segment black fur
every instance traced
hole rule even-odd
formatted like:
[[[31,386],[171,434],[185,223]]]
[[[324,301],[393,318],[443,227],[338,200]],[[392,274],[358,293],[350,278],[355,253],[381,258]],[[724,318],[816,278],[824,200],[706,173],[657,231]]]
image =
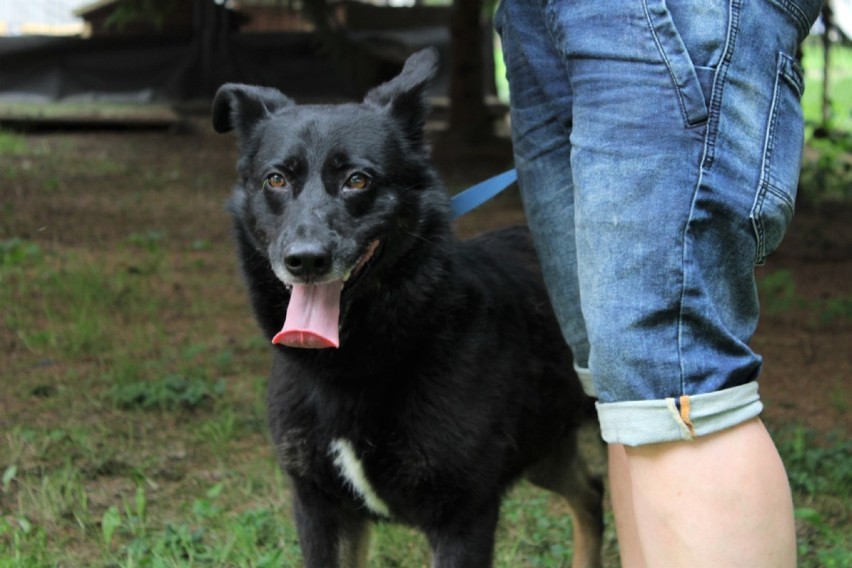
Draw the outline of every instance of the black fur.
[[[368,521],[384,519],[344,480],[330,453],[332,440],[349,440],[372,487],[389,510],[387,519],[415,526],[427,535],[438,567],[490,566],[501,496],[509,485],[530,468],[558,457],[559,469],[582,471],[575,490],[560,481],[570,473],[551,474],[537,481],[583,503],[593,549],[600,545],[600,483],[588,477],[575,455],[573,437],[589,403],[572,371],[572,360],[550,308],[527,231],[516,227],[461,242],[452,233],[447,196],[431,163],[422,131],[427,109],[423,90],[438,65],[434,51],[428,49],[411,57],[399,77],[372,90],[361,104],[298,105],[274,90],[238,85],[224,85],[215,98],[213,118],[216,131],[237,130],[241,151],[238,183],[230,207],[235,221],[238,249],[257,320],[269,339],[281,328],[290,293],[280,278],[287,265],[281,260],[295,249],[324,251],[336,264],[353,267],[372,241],[380,241],[377,253],[346,283],[341,296],[340,348],[315,350],[275,346],[268,392],[269,422],[281,465],[293,480],[296,520],[307,567],[359,566]],[[346,179],[353,171],[364,172],[373,181],[365,190],[346,189]],[[272,172],[280,172],[288,182],[284,189],[264,188],[264,178]],[[595,550],[586,565],[597,565]]]

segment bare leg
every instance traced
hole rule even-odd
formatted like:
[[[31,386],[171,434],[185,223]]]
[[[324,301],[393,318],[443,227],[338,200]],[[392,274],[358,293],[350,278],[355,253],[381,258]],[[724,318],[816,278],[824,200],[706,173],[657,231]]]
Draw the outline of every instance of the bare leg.
[[[706,567],[791,568],[796,565],[796,544],[791,495],[785,470],[773,443],[760,419],[753,419],[727,430],[701,438],[695,442],[678,442],[626,448],[636,524],[646,564],[652,568],[664,568],[674,566]]]
[[[608,449],[608,466],[611,498],[615,517],[621,564],[622,568],[645,568],[645,564],[638,532],[634,508],[630,472],[624,446],[620,444],[609,444]]]

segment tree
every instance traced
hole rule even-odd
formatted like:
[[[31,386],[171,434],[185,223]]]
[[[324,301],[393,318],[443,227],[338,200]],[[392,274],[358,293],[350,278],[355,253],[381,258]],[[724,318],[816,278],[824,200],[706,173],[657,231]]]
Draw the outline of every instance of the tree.
[[[454,0],[451,22],[450,100],[450,131],[462,142],[477,142],[491,136],[491,119],[486,104],[484,92],[486,66],[483,57],[482,43],[485,11],[482,0]]]

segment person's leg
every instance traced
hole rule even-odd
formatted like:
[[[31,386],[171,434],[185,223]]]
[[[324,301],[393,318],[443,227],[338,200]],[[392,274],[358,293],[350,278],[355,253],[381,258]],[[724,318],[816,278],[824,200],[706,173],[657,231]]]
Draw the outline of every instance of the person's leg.
[[[525,212],[552,305],[566,341],[572,349],[576,369],[587,393],[592,395],[594,387],[588,372],[589,344],[580,305],[574,222],[574,189],[571,166],[571,149],[572,97],[569,77],[563,61],[546,34],[543,3],[535,0],[503,0],[495,17],[495,24],[501,38],[510,90],[511,103],[510,107],[515,164]]]
[[[621,444],[608,444],[608,467],[610,486],[610,493],[615,520],[621,564],[622,568],[645,568],[645,562],[637,525],[638,519],[633,502],[633,486],[625,447]]]
[[[771,440],[759,420],[755,419],[730,429],[699,439],[697,443],[679,442],[625,448],[622,444],[609,444],[608,461],[611,498],[615,519],[622,568],[643,568],[647,566],[689,566],[699,567],[731,566],[779,568],[795,566],[796,554],[791,495],[783,465]],[[708,502],[715,506],[712,510],[703,506],[696,512],[677,496],[705,486],[714,488],[705,495],[695,495],[695,502]],[[714,489],[718,486],[729,489],[730,494],[721,499]],[[691,464],[689,477],[682,475],[684,462]],[[691,467],[697,462],[706,463],[704,467]],[[729,555],[720,559],[719,552]]]
[[[800,76],[792,56],[814,10],[801,11],[795,2],[680,3],[647,0],[643,3],[573,2],[553,11],[549,30],[570,62],[573,98],[572,153],[580,295],[591,346],[590,365],[601,401],[598,407],[604,438],[611,444],[628,444],[624,462],[611,462],[618,529],[628,556],[639,550],[646,566],[787,566],[796,563],[792,511],[783,465],[764,427],[755,418],[762,409],[755,383],[761,360],[747,345],[758,319],[753,266],[776,246],[791,213],[801,141]],[[616,461],[620,451],[614,446],[609,455]],[[638,535],[639,547],[631,546],[631,535]]]
[[[690,439],[696,464],[705,464],[705,447],[736,461],[740,444],[755,445],[756,459],[742,468],[765,467],[776,490],[784,476],[771,466],[775,451],[767,437],[738,435],[762,409],[754,382],[761,359],[746,346],[758,317],[751,262],[762,259],[781,238],[795,188],[796,143],[801,121],[795,98],[800,79],[790,56],[814,12],[812,4],[804,12],[796,1],[751,3],[744,15],[738,1],[701,4],[646,0],[642,3],[598,2],[558,4],[556,0],[546,5],[548,29],[539,31],[560,48],[563,66],[552,65],[541,72],[571,72],[566,128],[570,135],[571,181],[555,170],[541,170],[543,179],[573,187],[571,207],[575,209],[576,261],[584,318],[591,340],[590,363],[603,404],[598,406],[605,440],[613,444],[656,444],[623,453],[613,446],[613,486],[619,530],[628,560],[647,547],[668,547],[663,528],[644,546],[634,547],[632,534],[644,539],[642,515],[656,513],[645,505],[659,498],[671,474],[703,482],[693,463],[680,461],[684,441],[658,446],[657,442]],[[721,476],[720,485],[682,494],[675,510],[693,520],[714,522],[712,515],[694,514],[736,490],[732,476]],[[764,539],[756,547],[780,558],[789,550],[786,537],[775,543],[764,535],[744,533],[743,537]],[[772,526],[781,527],[791,520],[788,507],[768,507]],[[540,189],[541,177],[522,179],[525,196]],[[705,558],[708,565],[725,565],[711,554]],[[650,555],[643,558],[650,567],[662,558]],[[744,52],[747,65],[731,66]],[[734,443],[707,444],[714,436]],[[777,494],[790,495],[783,481]],[[702,535],[708,528],[693,524]],[[733,548],[750,545],[742,539]]]
[[[785,470],[772,441],[759,419],[753,419],[732,428],[701,438],[695,442],[675,442],[626,448],[633,489],[634,515],[646,564],[651,567],[688,566],[692,568],[742,567],[747,568],[793,568],[796,564],[796,540],[791,497]]]

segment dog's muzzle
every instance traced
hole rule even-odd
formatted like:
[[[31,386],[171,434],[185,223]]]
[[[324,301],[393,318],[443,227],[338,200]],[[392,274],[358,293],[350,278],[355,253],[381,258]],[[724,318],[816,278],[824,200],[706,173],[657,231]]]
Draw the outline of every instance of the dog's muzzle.
[[[373,240],[350,271],[340,279],[328,282],[293,284],[283,327],[272,339],[272,343],[299,348],[337,348],[340,344],[339,334],[340,300],[345,283],[360,272],[374,256],[380,244],[380,240]],[[293,275],[308,281],[329,274],[332,263],[331,254],[305,248],[299,251],[289,251],[284,261],[286,269]]]

